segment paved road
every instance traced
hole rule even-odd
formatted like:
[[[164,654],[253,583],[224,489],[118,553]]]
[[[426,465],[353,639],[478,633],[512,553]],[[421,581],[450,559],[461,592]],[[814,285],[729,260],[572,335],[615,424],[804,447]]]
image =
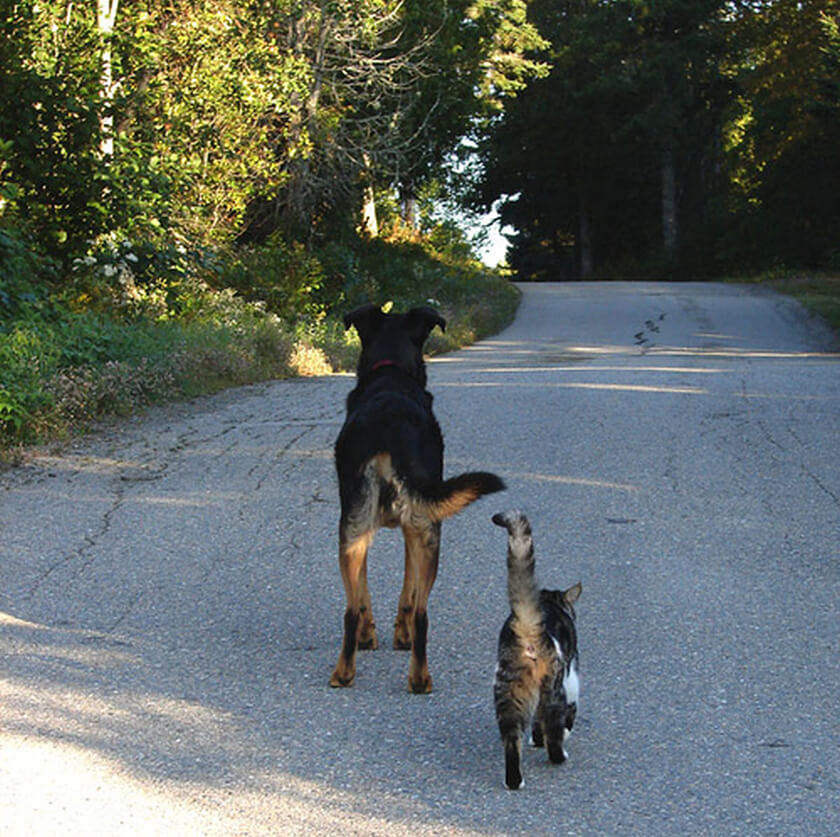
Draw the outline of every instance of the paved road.
[[[336,556],[337,496],[331,453],[351,378],[337,376],[252,387],[150,413],[54,454],[41,452],[0,480],[0,834],[505,834],[835,834],[840,830],[840,362],[829,338],[790,301],[751,289],[716,284],[580,284],[527,286],[517,322],[496,338],[431,363],[428,376],[447,441],[447,474],[480,466],[504,475],[510,490],[479,502],[444,527],[443,564],[430,603],[432,696],[413,696],[404,689],[408,657],[389,648],[361,654],[355,687],[333,691],[326,685],[339,648],[343,597]],[[583,701],[567,764],[550,767],[542,753],[528,751],[522,792],[502,790],[502,760],[490,693],[497,632],[505,616],[505,535],[490,523],[491,513],[515,505],[527,511],[535,529],[539,576],[549,587],[584,582],[578,611]],[[386,637],[399,592],[401,547],[395,532],[384,531],[373,545],[370,579],[375,613]]]

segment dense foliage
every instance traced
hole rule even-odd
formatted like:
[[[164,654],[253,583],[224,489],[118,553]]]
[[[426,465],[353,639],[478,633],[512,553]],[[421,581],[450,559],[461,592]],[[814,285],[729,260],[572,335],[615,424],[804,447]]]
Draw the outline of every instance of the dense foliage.
[[[538,56],[552,65],[549,77],[536,81],[508,107],[482,148],[486,177],[479,190],[486,205],[503,195],[502,218],[516,229],[511,264],[527,277],[662,275],[718,275],[723,272],[759,270],[778,265],[838,267],[840,260],[840,90],[840,4],[833,0],[535,0],[532,17],[551,46]]]
[[[502,102],[545,68],[524,54],[544,43],[525,18],[526,0],[88,0],[5,0],[0,6],[0,437],[26,439],[105,412],[127,410],[168,395],[307,368],[346,367],[352,355],[337,317],[347,306],[370,300],[405,305],[436,299],[447,316],[457,318],[454,343],[499,325],[515,306],[515,293],[480,269],[465,237],[422,207],[443,181],[461,137],[499,111]]]
[[[156,252],[113,251],[109,262],[92,261],[84,267],[98,278],[46,298],[38,296],[19,303],[15,317],[7,317],[0,325],[0,452],[19,443],[62,436],[108,414],[127,414],[155,402],[214,391],[221,387],[296,374],[321,374],[353,368],[360,349],[354,331],[345,332],[339,314],[368,300],[386,301],[401,310],[419,304],[436,304],[449,323],[445,335],[435,335],[426,346],[432,353],[459,347],[499,330],[513,318],[519,296],[511,283],[456,253],[451,259],[431,244],[357,239],[353,247],[333,243],[317,253],[279,240],[265,247],[242,249],[223,266],[202,254],[175,251],[165,260]],[[215,273],[224,275],[230,287],[210,290]]]
[[[465,132],[497,109],[500,98],[522,87],[542,66],[524,56],[543,42],[525,19],[526,0],[140,0],[119,4],[118,0],[5,0],[0,9],[0,224],[66,267],[105,239],[215,246],[236,240],[263,241],[275,231],[307,245],[358,228],[363,193],[383,186],[412,192],[436,175]]]

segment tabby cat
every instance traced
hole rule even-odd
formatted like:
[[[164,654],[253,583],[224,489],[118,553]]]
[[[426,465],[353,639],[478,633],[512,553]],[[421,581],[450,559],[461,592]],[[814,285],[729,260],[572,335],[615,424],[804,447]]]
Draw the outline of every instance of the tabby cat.
[[[494,687],[495,711],[505,753],[505,784],[508,789],[522,788],[521,757],[522,737],[528,725],[532,722],[532,741],[537,748],[546,745],[550,762],[559,763],[568,758],[564,744],[575,722],[579,689],[577,642],[574,605],[583,590],[580,583],[564,591],[539,590],[534,577],[535,559],[529,520],[519,511],[510,511],[493,515],[492,522],[508,530],[508,590],[511,612],[500,633]]]

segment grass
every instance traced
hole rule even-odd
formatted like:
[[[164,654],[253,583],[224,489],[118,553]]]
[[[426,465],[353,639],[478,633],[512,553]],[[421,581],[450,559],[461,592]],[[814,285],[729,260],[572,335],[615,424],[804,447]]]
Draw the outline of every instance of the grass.
[[[805,274],[793,271],[775,271],[748,277],[736,277],[730,281],[751,284],[760,284],[796,299],[810,312],[822,318],[834,332],[840,335],[840,276],[829,274],[813,273]]]
[[[840,336],[840,276],[791,276],[791,277],[774,279],[767,282],[770,287],[795,298],[809,311],[821,317]]]

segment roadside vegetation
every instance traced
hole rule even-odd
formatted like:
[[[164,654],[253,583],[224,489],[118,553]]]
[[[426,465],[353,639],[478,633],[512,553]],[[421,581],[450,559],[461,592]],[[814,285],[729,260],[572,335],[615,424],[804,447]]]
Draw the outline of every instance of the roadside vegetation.
[[[148,404],[269,378],[349,369],[358,351],[340,316],[362,302],[436,305],[451,324],[445,335],[430,342],[432,352],[459,346],[500,327],[515,311],[517,292],[474,259],[471,243],[455,224],[459,150],[465,137],[475,136],[544,65],[527,54],[544,43],[526,17],[526,0],[362,0],[240,3],[224,0],[69,3],[64,0],[22,0],[0,7],[0,449],[65,436],[108,414],[128,414]]]
[[[281,245],[221,257],[175,252],[147,261],[128,248],[102,261],[91,261],[75,266],[73,280],[51,294],[20,286],[15,297],[0,296],[0,310],[5,314],[0,330],[0,448],[8,455],[23,444],[66,438],[108,415],[129,415],[151,404],[213,392],[226,387],[297,375],[315,375],[354,369],[359,347],[355,331],[345,332],[341,318],[350,308],[371,300],[399,309],[427,304],[438,308],[449,323],[445,334],[435,333],[427,345],[432,354],[456,348],[499,330],[514,317],[519,293],[505,278],[486,268],[466,252],[442,253],[428,241],[356,241],[353,247],[332,246],[319,254]],[[259,275],[261,284],[238,288],[244,276]]]
[[[781,266],[840,272],[840,43],[840,0],[755,0],[745,4],[714,0],[582,0],[531,0],[531,19],[549,46],[540,55],[551,69],[517,96],[491,126],[481,150],[485,168],[478,188],[488,201],[501,197],[500,218],[516,230],[508,262],[522,278],[703,277],[754,274]]]

